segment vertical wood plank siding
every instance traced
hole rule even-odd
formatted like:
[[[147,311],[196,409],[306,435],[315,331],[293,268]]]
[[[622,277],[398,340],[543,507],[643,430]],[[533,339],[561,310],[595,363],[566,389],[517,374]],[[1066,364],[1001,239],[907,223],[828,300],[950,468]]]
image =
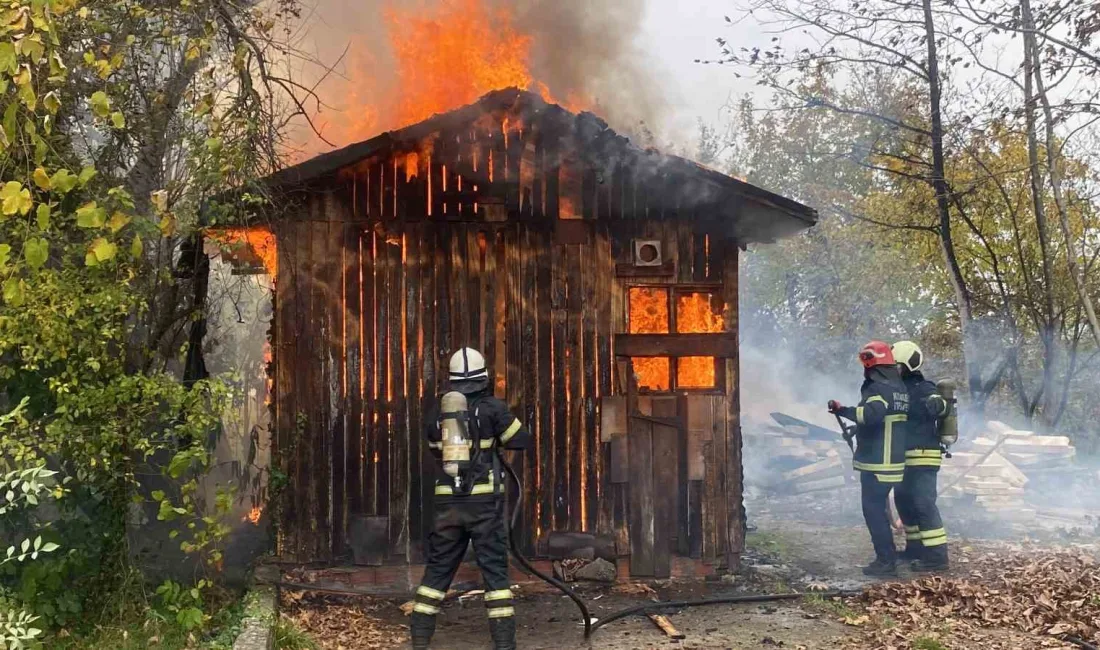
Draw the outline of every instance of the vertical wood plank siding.
[[[706,467],[690,486],[685,477],[685,441],[675,441],[675,430],[645,425],[643,435],[614,443],[600,434],[600,398],[623,394],[611,337],[627,330],[625,286],[640,282],[712,283],[730,306],[725,321],[736,329],[736,250],[669,196],[669,187],[685,180],[668,174],[642,177],[633,160],[605,160],[598,153],[573,151],[574,139],[516,120],[498,120],[437,133],[397,147],[393,155],[361,161],[307,191],[298,218],[277,224],[279,264],[275,316],[275,456],[288,481],[279,512],[278,553],[299,563],[349,561],[348,524],[365,516],[385,518],[385,562],[423,562],[423,542],[431,520],[434,462],[422,439],[425,400],[443,388],[449,351],[463,345],[478,347],[488,360],[496,392],[533,431],[535,444],[518,468],[525,483],[523,523],[515,532],[528,554],[539,555],[548,532],[582,529],[616,537],[621,555],[629,555],[629,541],[656,536],[667,548],[632,561],[648,572],[668,573],[668,552],[689,553],[719,567],[734,563],[742,546],[739,399],[736,358],[726,363],[726,392],[691,401],[708,409],[700,442]],[[668,257],[678,260],[676,277],[616,278],[615,266],[631,261],[631,237],[662,238]],[[656,512],[634,487],[653,481],[653,468],[675,486]],[[416,163],[406,167],[407,154],[417,153]],[[571,227],[558,231],[559,217]]]

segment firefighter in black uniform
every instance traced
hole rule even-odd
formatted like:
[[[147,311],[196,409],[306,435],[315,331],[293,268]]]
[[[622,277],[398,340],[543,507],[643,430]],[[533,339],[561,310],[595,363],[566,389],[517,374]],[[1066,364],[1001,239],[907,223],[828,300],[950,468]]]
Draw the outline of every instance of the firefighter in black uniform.
[[[410,626],[413,648],[424,649],[429,647],[445,595],[471,543],[485,582],[485,601],[494,650],[515,650],[515,616],[508,572],[508,547],[504,517],[504,478],[498,454],[499,449],[527,449],[531,436],[527,429],[492,392],[484,359],[476,350],[464,348],[453,354],[449,364],[451,393],[443,395],[440,407],[428,409],[426,433],[430,449],[443,466],[444,472],[436,482],[434,519],[427,546],[427,564],[422,581],[416,592]],[[450,435],[456,431],[465,436],[458,445]]]
[[[949,407],[947,400],[939,394],[936,384],[925,379],[920,370],[924,359],[920,348],[912,341],[902,341],[894,344],[892,351],[902,377],[910,394],[911,405],[904,478],[895,495],[896,506],[905,525],[907,544],[902,559],[913,560],[912,568],[917,571],[941,571],[948,569],[947,535],[936,504],[938,472],[942,462],[941,438],[938,423],[948,413]]]
[[[871,576],[896,575],[896,554],[888,508],[888,501],[891,490],[902,482],[905,467],[906,423],[909,410],[909,396],[897,368],[889,345],[880,341],[871,341],[859,352],[859,358],[865,369],[865,380],[861,388],[861,401],[857,407],[845,407],[835,400],[829,402],[829,411],[855,422],[857,447],[854,456],[853,468],[861,473],[861,498],[863,514],[872,539],[876,557],[873,563],[863,568],[863,574]]]

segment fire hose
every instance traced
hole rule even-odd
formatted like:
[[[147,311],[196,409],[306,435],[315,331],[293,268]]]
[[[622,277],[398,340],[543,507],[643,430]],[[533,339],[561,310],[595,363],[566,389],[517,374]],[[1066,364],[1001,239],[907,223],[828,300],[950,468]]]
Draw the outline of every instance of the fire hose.
[[[620,610],[600,619],[593,619],[585,602],[565,583],[536,569],[519,549],[518,543],[512,531],[518,521],[523,501],[523,484],[511,466],[500,456],[500,463],[517,487],[515,504],[510,517],[506,517],[507,532],[511,552],[516,561],[530,573],[558,589],[576,604],[581,613],[585,629],[584,636],[586,640],[599,628],[612,622],[634,615],[644,615],[655,611],[709,605],[754,603],[800,599],[811,594],[803,593],[792,593],[732,596],[678,601],[656,601]],[[860,591],[826,591],[812,594],[824,598],[857,596]]]

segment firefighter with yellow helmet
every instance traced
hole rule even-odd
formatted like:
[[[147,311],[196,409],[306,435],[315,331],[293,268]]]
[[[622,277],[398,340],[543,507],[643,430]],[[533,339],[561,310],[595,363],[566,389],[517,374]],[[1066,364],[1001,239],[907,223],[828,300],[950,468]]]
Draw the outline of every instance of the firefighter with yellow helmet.
[[[441,396],[438,407],[429,407],[425,433],[430,449],[439,462],[442,472],[435,484],[435,511],[426,551],[427,567],[415,595],[410,627],[413,649],[428,649],[436,627],[436,617],[441,611],[445,595],[471,543],[485,582],[484,598],[494,650],[514,650],[516,646],[516,624],[508,568],[508,547],[504,516],[504,476],[499,455],[501,449],[526,449],[532,436],[502,401],[492,395],[488,371],[483,355],[471,348],[462,348],[452,355],[449,365],[450,391]]]
[[[920,370],[924,362],[924,356],[918,345],[911,341],[899,341],[892,346],[892,352],[903,380],[910,394],[909,429],[906,448],[904,478],[895,495],[895,503],[905,526],[907,543],[902,558],[913,561],[912,568],[920,572],[944,571],[949,565],[946,533],[936,502],[938,473],[946,447],[957,440],[957,429],[953,415],[953,383],[942,382],[938,385],[926,379]]]

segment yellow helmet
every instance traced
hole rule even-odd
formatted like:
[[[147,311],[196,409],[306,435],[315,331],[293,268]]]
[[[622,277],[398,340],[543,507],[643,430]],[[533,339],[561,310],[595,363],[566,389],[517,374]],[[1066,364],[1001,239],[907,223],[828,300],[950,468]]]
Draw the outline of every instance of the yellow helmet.
[[[920,348],[916,343],[907,340],[895,343],[892,347],[893,355],[897,363],[906,367],[910,372],[914,372],[920,369],[923,363],[923,354]]]

